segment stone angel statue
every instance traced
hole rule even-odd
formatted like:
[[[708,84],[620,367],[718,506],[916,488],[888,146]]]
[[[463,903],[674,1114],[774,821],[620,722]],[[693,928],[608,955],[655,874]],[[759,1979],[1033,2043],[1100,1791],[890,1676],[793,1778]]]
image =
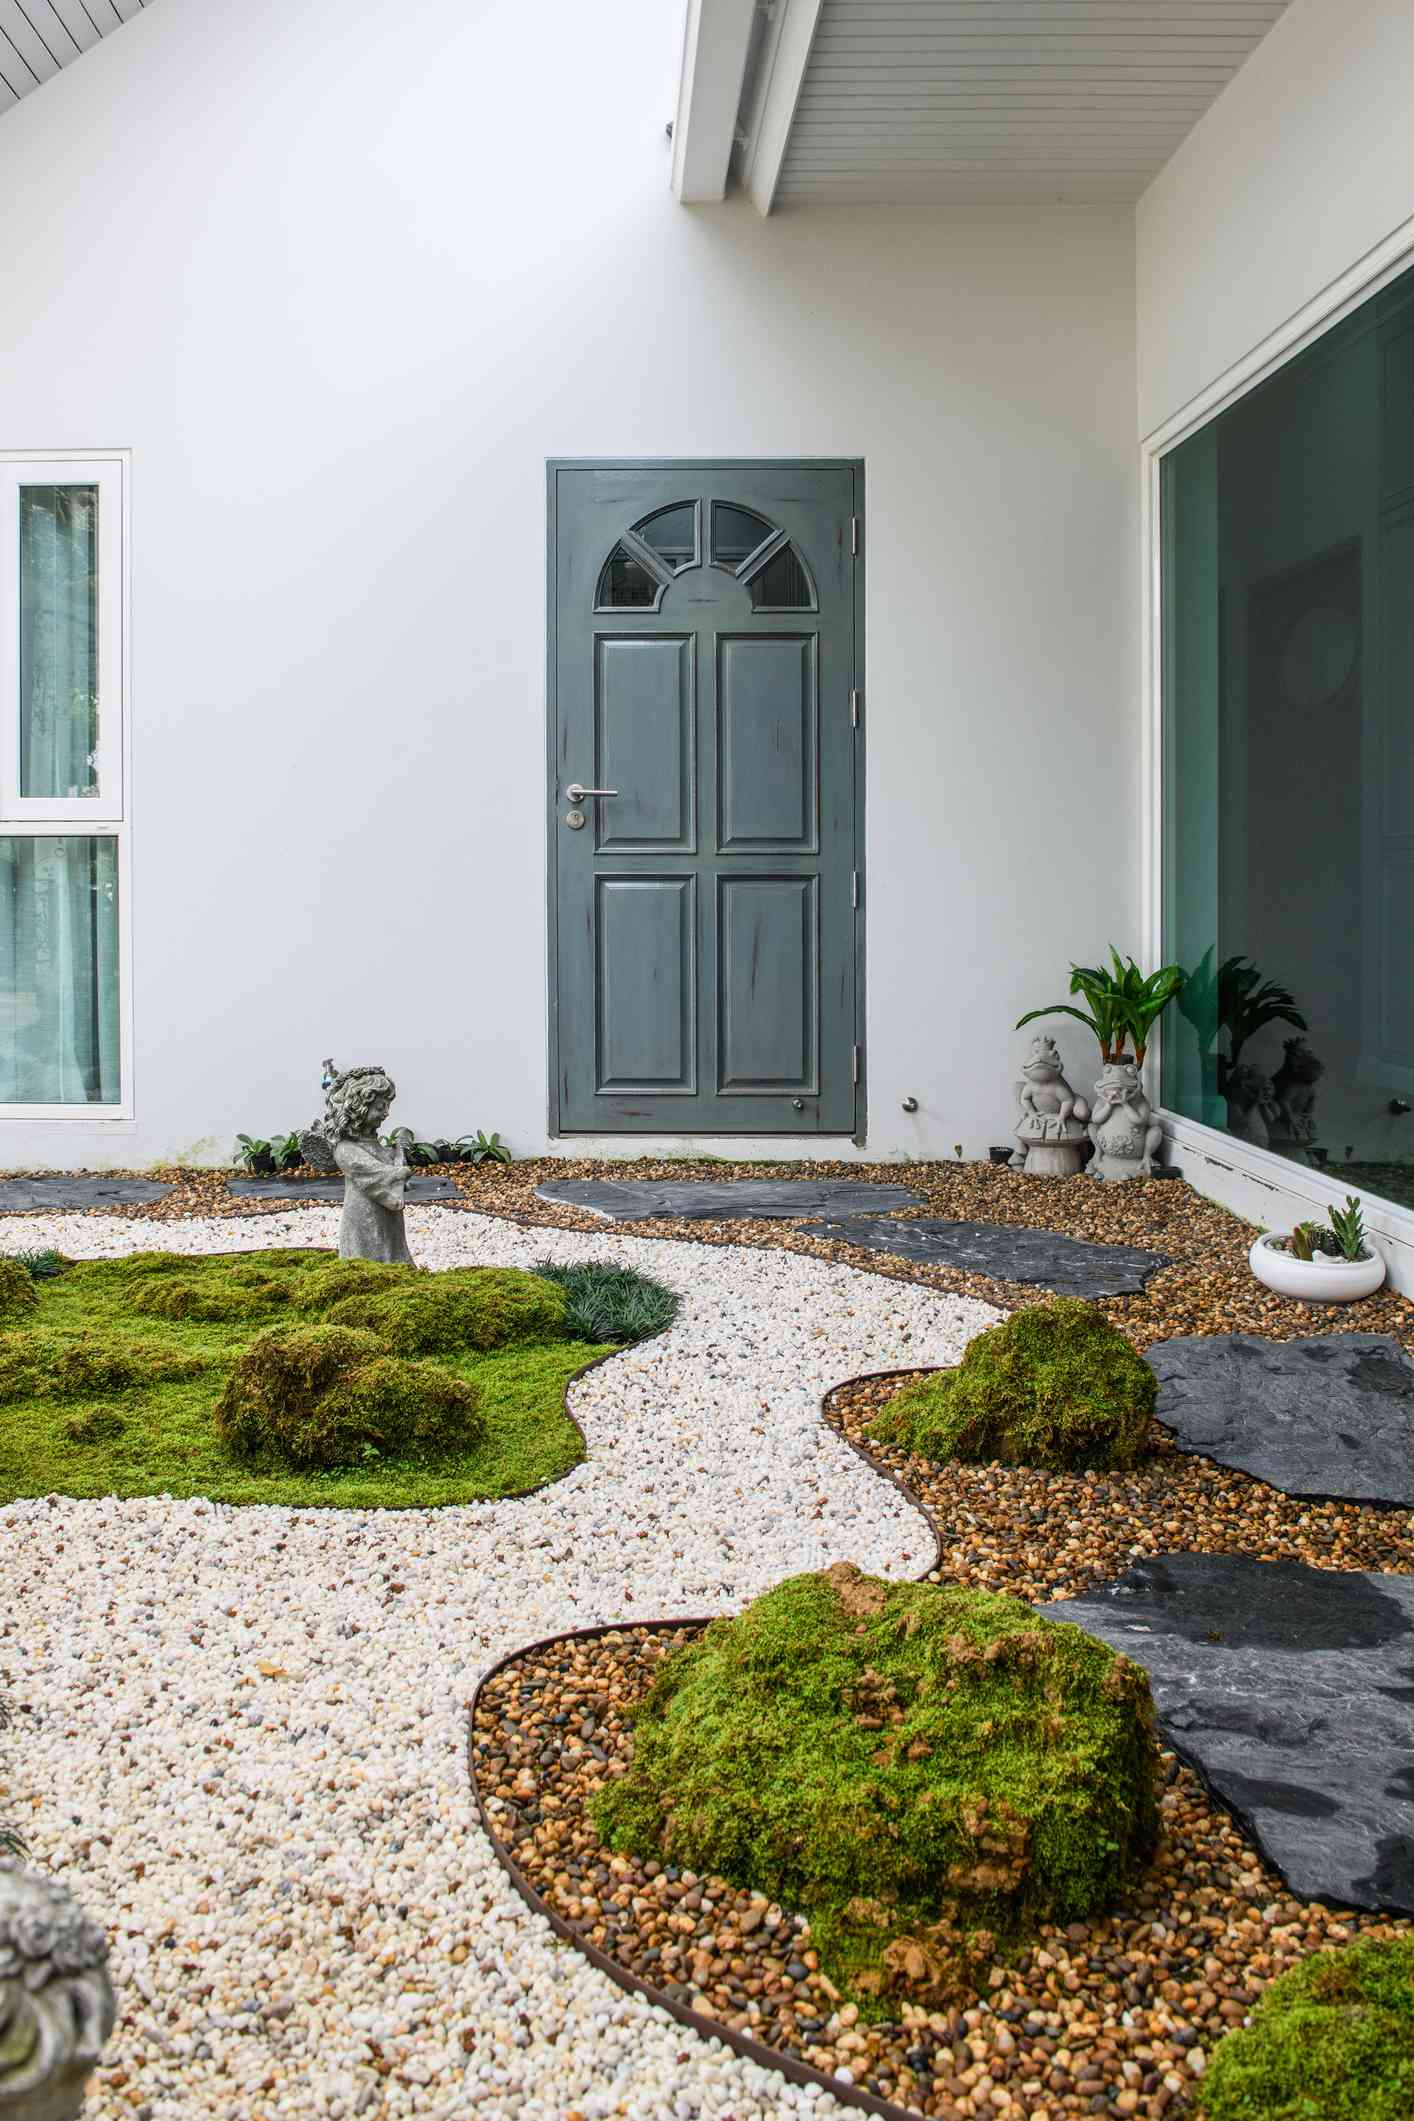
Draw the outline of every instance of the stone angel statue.
[[[401,1139],[385,1143],[378,1138],[396,1096],[396,1086],[383,1068],[369,1065],[340,1071],[330,1059],[324,1065],[325,1113],[300,1136],[302,1153],[311,1167],[344,1177],[344,1199],[339,1234],[339,1257],[369,1259],[387,1263],[414,1264],[407,1242],[404,1221],[405,1188],[411,1171]]]

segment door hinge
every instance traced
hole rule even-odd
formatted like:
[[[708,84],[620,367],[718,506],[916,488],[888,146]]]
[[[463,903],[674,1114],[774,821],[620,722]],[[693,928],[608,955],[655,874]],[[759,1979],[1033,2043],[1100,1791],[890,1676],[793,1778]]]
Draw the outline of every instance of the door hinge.
[[[852,555],[857,556],[860,549],[860,518],[855,514],[851,519],[851,549]]]
[[[852,908],[857,909],[860,901],[859,880],[859,872],[855,869],[852,873],[851,890],[851,902]]]
[[[860,716],[860,693],[858,688],[851,688],[850,695],[850,706],[851,724],[852,728],[858,728]]]
[[[856,1043],[852,1049],[852,1081],[856,1086],[860,1079],[860,1046]]]

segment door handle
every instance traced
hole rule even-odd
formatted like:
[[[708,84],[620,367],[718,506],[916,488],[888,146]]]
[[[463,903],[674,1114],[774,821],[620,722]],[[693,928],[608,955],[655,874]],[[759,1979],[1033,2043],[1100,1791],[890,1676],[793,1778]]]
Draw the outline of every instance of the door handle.
[[[586,797],[618,797],[619,791],[613,788],[598,788],[586,787],[576,782],[567,785],[566,794],[570,802],[577,807]]]

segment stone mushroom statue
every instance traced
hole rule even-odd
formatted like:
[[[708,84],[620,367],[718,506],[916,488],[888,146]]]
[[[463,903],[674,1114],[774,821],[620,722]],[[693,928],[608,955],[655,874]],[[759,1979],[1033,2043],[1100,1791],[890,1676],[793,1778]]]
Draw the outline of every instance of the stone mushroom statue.
[[[1064,1076],[1055,1040],[1040,1034],[1033,1039],[1021,1068],[1022,1079],[1016,1086],[1020,1114],[1014,1135],[1020,1146],[1011,1158],[1011,1167],[1039,1176],[1072,1176],[1080,1171],[1089,1107],[1085,1099],[1074,1094]]]
[[[386,1263],[414,1264],[407,1242],[404,1221],[405,1188],[412,1171],[400,1140],[384,1143],[378,1136],[396,1096],[396,1086],[383,1068],[367,1066],[338,1071],[331,1060],[326,1062],[323,1082],[326,1100],[324,1117],[301,1135],[302,1152],[313,1167],[344,1176],[344,1200],[339,1232],[339,1257],[368,1259]]]
[[[5,2121],[71,2121],[81,2112],[86,2084],[116,2020],[115,1999],[106,1968],[108,1944],[101,1926],[86,1917],[63,1886],[5,1858],[0,1861],[0,2116]]]

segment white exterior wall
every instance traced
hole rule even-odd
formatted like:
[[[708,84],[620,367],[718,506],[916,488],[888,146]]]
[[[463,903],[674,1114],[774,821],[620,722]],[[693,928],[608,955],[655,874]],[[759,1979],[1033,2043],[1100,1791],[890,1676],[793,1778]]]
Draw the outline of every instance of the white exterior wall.
[[[1414,76],[1414,9],[1380,0],[1292,0],[1292,4],[1144,195],[1137,210],[1137,311],[1139,434],[1166,441],[1365,290],[1370,277],[1414,252],[1414,126],[1410,120],[1409,85]],[[1197,1186],[1263,1226],[1277,1229],[1343,1200],[1349,1189],[1277,1156],[1181,1120],[1172,1127],[1174,1159]],[[1380,1239],[1395,1287],[1414,1294],[1414,1215],[1367,1198],[1366,1221]],[[1335,1141],[1341,1138],[1337,1095],[1322,1092]],[[1366,1110],[1362,1132],[1368,1140],[1374,1123]]]
[[[1414,239],[1414,124],[1409,100],[1414,70],[1414,7],[1385,0],[1295,0],[1147,190],[1137,209],[1139,432],[1150,435],[1334,284],[1406,222]]]
[[[0,449],[127,446],[132,452],[132,909],[136,1121],[0,1122],[0,1166],[132,1164],[172,1155],[225,1157],[234,1135],[308,1120],[323,1055],[383,1061],[399,1081],[398,1119],[435,1133],[498,1127],[521,1154],[545,1148],[545,457],[862,455],[867,461],[867,948],[870,1153],[979,1153],[1008,1132],[1020,1010],[1062,996],[1070,957],[1138,945],[1138,595],[1132,215],[1125,209],[818,210],[761,221],[744,202],[685,211],[670,197],[665,131],[678,69],[681,10],[664,0],[618,0],[611,17],[576,0],[427,0],[411,15],[375,0],[160,0],[0,122]],[[1061,1034],[1080,1084],[1091,1079],[1086,1041]]]

